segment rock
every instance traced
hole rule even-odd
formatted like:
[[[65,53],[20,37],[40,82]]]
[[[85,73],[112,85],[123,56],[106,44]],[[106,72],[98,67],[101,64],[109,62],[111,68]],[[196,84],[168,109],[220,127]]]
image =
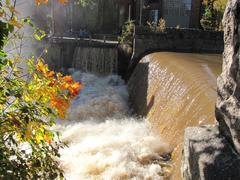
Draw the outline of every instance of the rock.
[[[219,133],[218,127],[204,126],[206,127],[193,127],[187,128],[185,132],[184,143],[184,149],[182,163],[182,172],[184,180],[240,180],[240,158],[238,155],[226,139],[226,138]]]
[[[224,135],[236,150],[240,154],[240,66],[239,59],[240,27],[240,0],[229,0],[225,12],[223,21],[224,25],[224,43],[225,43],[223,59],[223,71],[218,80],[218,95],[215,114],[216,114],[216,118],[219,123],[219,128],[220,132]]]
[[[218,122],[218,125],[214,127],[201,127],[187,128],[185,131],[184,148],[182,160],[182,173],[183,179],[188,180],[239,180],[240,178],[240,66],[239,59],[240,51],[239,47],[240,43],[240,0],[229,0],[225,12],[223,21],[224,25],[224,40],[223,69],[222,74],[219,76],[217,84],[218,87],[217,92],[218,94],[215,112],[216,118]]]

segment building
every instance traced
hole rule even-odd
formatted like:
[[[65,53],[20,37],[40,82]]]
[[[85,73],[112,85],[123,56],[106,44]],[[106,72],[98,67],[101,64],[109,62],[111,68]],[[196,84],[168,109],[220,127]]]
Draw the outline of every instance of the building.
[[[136,25],[146,25],[147,21],[156,22],[161,18],[165,19],[167,27],[174,27],[179,26],[182,28],[199,28],[200,20],[201,8],[202,0],[98,0],[93,4],[85,7],[75,4],[78,2],[75,0],[69,0],[69,2],[66,6],[60,5],[54,5],[52,12],[53,12],[55,34],[57,30],[59,33],[68,32],[78,32],[82,30],[97,34],[118,34],[120,31],[123,24],[128,20],[135,20]]]
[[[139,25],[145,25],[147,21],[154,21],[156,22],[161,18],[165,19],[167,27],[174,27],[179,26],[185,28],[199,28],[200,23],[201,9],[202,0],[136,0],[135,3],[136,20]]]

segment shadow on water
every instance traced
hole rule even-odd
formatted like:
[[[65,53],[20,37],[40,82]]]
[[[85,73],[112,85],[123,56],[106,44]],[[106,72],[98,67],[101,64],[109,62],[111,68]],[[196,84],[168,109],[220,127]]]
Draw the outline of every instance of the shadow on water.
[[[154,104],[155,99],[155,95],[151,96],[150,101],[147,100],[148,92],[148,75],[147,77],[149,70],[149,63],[139,63],[134,72],[132,73],[131,78],[128,83],[128,90],[134,93],[130,93],[130,97],[129,97],[131,105],[135,111],[140,116],[146,116],[151,109]],[[136,81],[134,80],[139,79]]]

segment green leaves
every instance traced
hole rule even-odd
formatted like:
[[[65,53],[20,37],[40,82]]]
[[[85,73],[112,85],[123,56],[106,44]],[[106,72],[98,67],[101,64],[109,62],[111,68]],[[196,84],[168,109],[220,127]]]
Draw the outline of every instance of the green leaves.
[[[224,12],[226,6],[227,0],[205,0],[203,4],[204,11],[201,18],[200,22],[202,26],[205,30],[215,30],[217,31],[222,30],[222,20]]]
[[[96,0],[77,0],[77,3],[82,6],[85,7],[85,6],[94,5],[96,2]]]
[[[7,65],[8,61],[7,58],[6,60],[7,55],[1,48],[0,50],[0,72],[3,68],[3,67]]]
[[[0,49],[2,48],[5,43],[5,41],[9,33],[12,32],[13,28],[13,26],[6,23],[0,20],[0,31],[1,29],[0,38]]]
[[[54,120],[57,114],[50,105],[51,91],[48,90],[49,78],[54,79],[54,73],[50,71],[48,74],[44,75],[36,71],[34,56],[26,61],[19,52],[10,56],[2,49],[8,42],[12,42],[11,47],[18,49],[16,44],[21,44],[24,36],[20,29],[25,25],[29,26],[33,29],[34,33],[32,37],[37,40],[40,40],[46,36],[45,32],[34,26],[30,17],[19,19],[19,15],[15,9],[14,1],[6,0],[0,0],[0,75],[0,165],[0,179],[52,179],[63,178],[63,172],[59,167],[58,163],[55,158],[59,156],[59,149],[65,145],[58,141],[58,134],[48,129],[55,124]],[[27,62],[29,72],[25,72],[18,64],[20,62]],[[62,90],[56,88],[56,95]],[[22,144],[28,147],[23,149]]]
[[[120,43],[124,44],[122,43],[131,43],[133,37],[134,25],[135,27],[134,21],[130,20],[130,21],[125,22],[124,26],[122,28],[122,32],[121,36],[118,37],[118,38],[120,42]]]
[[[39,41],[43,39],[41,38],[44,38],[46,35],[45,31],[39,29],[35,29],[35,31],[34,35],[33,35],[35,39]]]
[[[43,39],[41,38],[44,38],[46,35],[45,31],[42,30],[36,27],[32,22],[30,17],[26,17],[28,18],[21,19],[21,23],[23,24],[27,24],[28,25],[34,30],[33,37],[37,40],[39,41]]]
[[[5,53],[1,48],[0,50],[0,61],[1,61],[7,57],[6,51]]]

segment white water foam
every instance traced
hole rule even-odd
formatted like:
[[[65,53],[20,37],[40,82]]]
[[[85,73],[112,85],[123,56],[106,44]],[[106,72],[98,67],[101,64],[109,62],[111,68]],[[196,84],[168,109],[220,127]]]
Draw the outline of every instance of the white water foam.
[[[160,137],[152,132],[148,123],[143,120],[129,117],[128,99],[128,95],[126,87],[123,81],[117,76],[113,75],[105,77],[98,77],[92,74],[76,72],[73,77],[84,84],[84,88],[80,93],[73,105],[69,113],[69,119],[58,123],[57,127],[62,133],[61,139],[68,144],[68,147],[61,150],[60,166],[64,169],[66,178],[70,180],[97,179],[101,180],[124,179],[162,179],[166,171],[166,167],[161,165],[161,154],[169,152],[168,146],[162,141]]]

